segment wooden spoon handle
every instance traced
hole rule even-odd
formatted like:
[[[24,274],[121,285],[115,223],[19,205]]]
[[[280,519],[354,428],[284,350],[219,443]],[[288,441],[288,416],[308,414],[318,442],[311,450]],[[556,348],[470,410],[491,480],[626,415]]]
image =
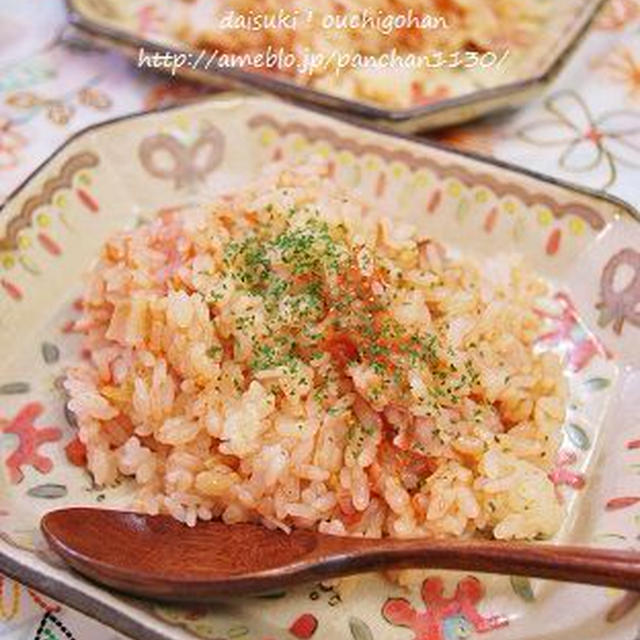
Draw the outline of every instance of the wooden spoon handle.
[[[92,579],[129,593],[169,600],[207,600],[221,596],[263,592],[307,581],[316,581],[368,571],[396,568],[446,569],[528,576],[614,587],[640,592],[640,552],[520,542],[504,542],[485,540],[374,539],[329,536],[300,528],[289,535],[254,524],[225,525],[219,522],[203,522],[192,528],[186,527],[169,516],[152,516],[99,509],[71,508],[48,513],[42,518],[41,527],[49,543],[71,566]]]
[[[613,587],[640,591],[640,553],[636,552],[572,546],[546,545],[535,543],[507,542],[477,540],[461,541],[393,540],[389,539],[364,541],[359,539],[349,560],[350,569],[364,571],[385,568],[427,568],[460,570],[517,575],[544,578],[554,580]],[[325,538],[317,551],[335,554],[344,549],[344,542],[336,543],[330,538]]]

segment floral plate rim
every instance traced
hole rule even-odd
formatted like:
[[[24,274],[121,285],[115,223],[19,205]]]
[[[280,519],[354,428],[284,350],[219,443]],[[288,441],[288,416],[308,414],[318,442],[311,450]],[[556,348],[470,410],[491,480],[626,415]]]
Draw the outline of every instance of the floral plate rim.
[[[439,100],[426,105],[400,109],[394,109],[375,106],[358,100],[340,97],[298,85],[288,81],[234,69],[216,69],[185,71],[178,69],[176,73],[204,79],[222,78],[246,89],[255,89],[290,99],[300,106],[316,105],[330,115],[345,112],[368,121],[378,121],[389,126],[410,126],[432,116],[438,116],[460,110],[461,116],[452,118],[451,123],[474,119],[473,115],[465,114],[465,108],[487,104],[495,100],[513,99],[541,89],[552,81],[567,64],[574,50],[586,35],[606,0],[583,0],[584,5],[578,13],[581,24],[569,39],[564,35],[559,38],[562,45],[551,62],[538,74],[498,86],[475,90],[465,95]],[[138,49],[143,46],[152,51],[159,50],[158,43],[120,28],[101,24],[83,11],[82,0],[65,0],[69,22],[80,30],[112,46]],[[175,47],[163,44],[161,50],[177,54],[186,53],[186,47]],[[505,107],[499,104],[482,113],[487,113]]]
[[[348,115],[329,113],[314,105],[294,105],[303,110],[307,110],[328,117],[341,123],[361,128],[383,136],[402,140],[441,151],[515,174],[565,189],[572,192],[601,201],[621,209],[640,224],[640,208],[617,195],[559,178],[504,160],[488,156],[471,150],[461,149],[414,134],[397,132],[373,123],[356,120]],[[0,205],[0,222],[4,211],[37,176],[68,147],[77,140],[93,132],[130,120],[134,120],[168,112],[178,111],[198,103],[204,103],[256,97],[274,105],[287,103],[277,96],[252,94],[241,90],[221,91],[212,96],[190,100],[184,103],[167,105],[152,109],[135,111],[88,125],[72,133],[37,165],[17,186],[12,189]],[[70,3],[75,0],[65,0]]]

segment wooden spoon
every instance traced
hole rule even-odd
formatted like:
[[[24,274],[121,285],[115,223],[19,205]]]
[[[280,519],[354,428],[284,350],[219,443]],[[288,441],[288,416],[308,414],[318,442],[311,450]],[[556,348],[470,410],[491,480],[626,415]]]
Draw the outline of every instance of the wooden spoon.
[[[191,529],[168,516],[151,516],[119,511],[84,508],[69,508],[48,513],[42,518],[41,528],[50,546],[76,570],[95,581],[128,593],[166,600],[196,601],[237,594],[263,592],[305,581],[315,581],[367,571],[395,568],[413,568],[448,569],[519,575],[640,590],[640,553],[590,548],[483,540],[385,539],[348,538],[324,535],[308,530],[296,530],[289,535],[252,524],[225,525],[219,522],[201,522]]]

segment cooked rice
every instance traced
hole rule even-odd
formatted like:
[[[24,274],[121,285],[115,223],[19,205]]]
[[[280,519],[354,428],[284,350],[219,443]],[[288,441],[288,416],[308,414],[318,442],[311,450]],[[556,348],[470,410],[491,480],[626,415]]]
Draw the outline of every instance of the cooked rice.
[[[251,67],[245,63],[245,69],[288,76],[297,83],[328,93],[392,107],[409,107],[429,100],[429,96],[442,87],[442,68],[456,59],[446,57],[455,52],[461,53],[459,66],[472,67],[472,58],[463,56],[467,51],[481,55],[492,51],[499,59],[508,52],[508,58],[529,50],[539,39],[554,6],[549,0],[385,0],[295,0],[283,7],[281,0],[184,0],[173,5],[171,22],[174,35],[194,47],[238,56],[280,51],[294,56],[301,64],[291,67],[286,62],[281,68]],[[408,65],[376,68],[369,62],[393,50],[400,56],[430,56],[430,65],[420,66],[415,61]],[[225,17],[234,16],[235,24],[255,24],[258,18],[266,27],[254,30],[225,27]],[[303,65],[309,52],[323,56],[323,62],[310,73]],[[298,16],[294,29],[281,27],[276,18],[284,11],[287,16]],[[480,70],[486,78],[490,71],[485,64]],[[452,67],[447,73],[459,75],[460,68]],[[405,22],[406,27],[390,28],[390,24],[402,24],[399,19]]]
[[[96,484],[107,485],[124,475],[138,485],[134,508],[150,513],[166,512],[189,524],[217,517],[228,523],[252,521],[279,528],[306,527],[333,534],[409,537],[432,535],[469,536],[479,531],[500,538],[548,537],[557,532],[564,514],[548,476],[565,413],[567,389],[558,357],[533,349],[542,324],[532,305],[546,287],[518,264],[498,260],[481,271],[471,262],[449,258],[438,243],[388,221],[335,187],[318,166],[276,169],[245,189],[194,210],[163,213],[154,221],[110,238],[90,276],[77,329],[85,333],[86,360],[70,369],[65,383]]]

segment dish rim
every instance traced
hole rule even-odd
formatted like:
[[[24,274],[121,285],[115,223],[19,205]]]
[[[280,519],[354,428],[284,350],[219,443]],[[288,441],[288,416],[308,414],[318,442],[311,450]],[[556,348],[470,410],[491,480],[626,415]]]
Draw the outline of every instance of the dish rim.
[[[590,197],[621,209],[640,224],[640,208],[620,197],[604,191],[545,174],[535,170],[473,151],[458,148],[414,134],[392,131],[374,123],[366,123],[344,114],[330,114],[316,106],[295,104],[295,108],[311,111],[316,114],[387,137],[396,138],[457,156],[462,157],[575,192],[583,196]],[[0,203],[0,222],[5,209],[36,176],[71,144],[83,136],[121,122],[191,107],[196,104],[211,102],[244,99],[263,100],[277,104],[290,104],[277,96],[246,93],[232,90],[217,93],[213,95],[151,109],[135,111],[88,125],[72,133],[19,182],[6,196],[4,201]]]
[[[352,99],[344,98],[264,74],[247,72],[240,69],[216,69],[196,70],[201,75],[206,75],[213,78],[220,77],[250,89],[255,89],[288,99],[301,106],[315,105],[337,113],[345,111],[355,116],[392,125],[408,124],[414,121],[497,99],[503,99],[537,88],[541,88],[553,81],[568,62],[574,50],[586,35],[598,14],[608,0],[582,0],[586,3],[580,13],[583,23],[573,37],[567,41],[544,71],[531,77],[488,88],[476,90],[458,97],[449,98],[426,105],[401,109],[388,109]],[[137,48],[146,47],[156,51],[161,50],[177,55],[189,52],[187,47],[175,47],[158,43],[118,28],[101,24],[86,15],[78,4],[79,0],[64,0],[70,24],[84,32],[117,45]]]
[[[150,623],[148,624],[135,618],[129,614],[124,614],[118,607],[100,600],[92,595],[85,593],[80,586],[74,586],[58,576],[43,574],[38,568],[22,562],[0,548],[0,572],[12,579],[74,609],[88,617],[94,622],[102,623],[114,630],[132,639],[143,640],[168,640],[169,636],[158,630]],[[123,600],[124,604],[129,605],[128,600],[137,600],[113,589],[112,593]],[[73,569],[68,569],[73,576],[80,576]],[[156,622],[167,624],[159,618],[154,618]],[[89,581],[92,586],[100,588],[96,583]],[[154,616],[150,611],[147,615]]]
[[[21,560],[18,555],[0,546],[0,572],[55,599],[127,636],[144,640],[168,640],[169,636],[155,627],[153,623],[164,625],[170,624],[148,611],[153,618],[141,621],[128,613],[123,613],[117,604],[103,601],[96,597],[83,591],[81,587],[68,583],[57,567],[50,567],[50,573]],[[640,225],[640,211],[622,199],[607,193],[578,185],[470,151],[461,151],[440,143],[408,134],[400,134],[378,126],[363,123],[346,117],[338,118],[318,109],[297,105],[293,107],[301,111],[310,110],[320,115],[393,139],[405,140],[427,148],[432,148],[522,176],[557,186],[616,207]],[[223,92],[213,96],[180,104],[126,114],[87,126],[73,133],[49,155],[15,187],[0,206],[0,224],[5,210],[42,171],[74,142],[92,132],[126,121],[189,108],[196,105],[242,99],[256,100],[277,105],[283,102],[275,96],[257,96],[234,92]],[[113,590],[106,592],[122,599],[123,606],[129,606],[131,600],[139,600]],[[177,633],[189,633],[180,627],[176,627]],[[89,582],[93,587],[100,588],[96,583]],[[7,543],[0,534],[3,545]],[[140,599],[141,602],[154,602]],[[72,576],[77,574],[71,569]]]

